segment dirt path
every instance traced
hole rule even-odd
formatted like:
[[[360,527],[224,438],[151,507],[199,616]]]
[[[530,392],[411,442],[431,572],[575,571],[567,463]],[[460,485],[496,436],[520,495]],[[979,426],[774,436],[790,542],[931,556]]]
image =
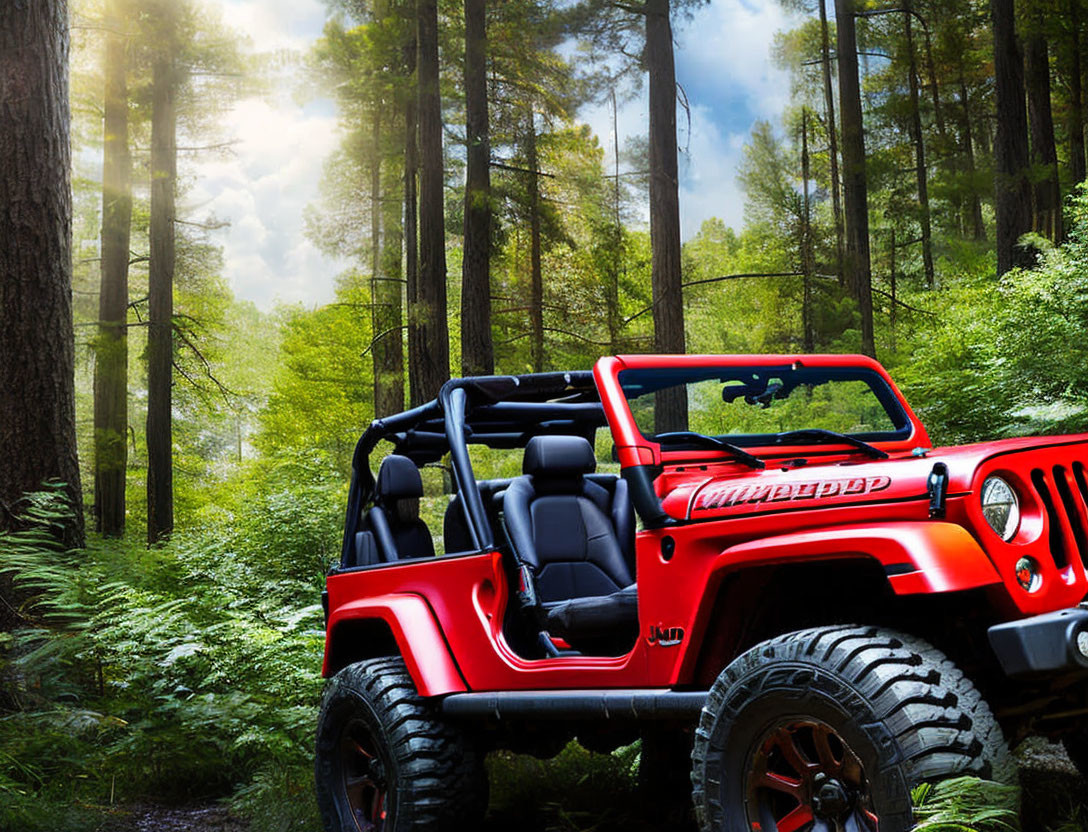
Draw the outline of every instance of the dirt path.
[[[100,832],[248,832],[248,825],[236,817],[226,808],[217,804],[197,804],[171,807],[148,805],[133,805],[112,816]]]
[[[1023,832],[1045,832],[1074,817],[1088,817],[1088,805],[1085,801],[1086,783],[1078,774],[1061,747],[1035,738],[1021,746],[1017,754],[1021,767],[1021,777],[1023,788]],[[181,806],[157,806],[149,804],[137,804],[118,809],[98,832],[250,832],[248,824],[236,817],[224,806],[214,803],[200,803]],[[626,816],[625,807],[608,805],[607,799],[594,807],[597,812],[602,812],[611,819],[603,828],[632,828],[625,821],[614,827],[613,821]],[[593,812],[584,811],[585,806],[582,812],[575,812],[587,825],[591,825]],[[492,815],[485,828],[494,828],[495,821],[509,820]]]

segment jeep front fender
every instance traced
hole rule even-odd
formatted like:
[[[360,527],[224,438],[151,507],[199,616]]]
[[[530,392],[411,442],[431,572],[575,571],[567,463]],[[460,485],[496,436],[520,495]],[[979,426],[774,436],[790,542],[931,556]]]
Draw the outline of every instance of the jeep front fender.
[[[466,691],[467,687],[451,655],[445,639],[430,607],[422,596],[408,593],[396,593],[376,596],[348,602],[332,610],[328,621],[323,676],[335,669],[330,661],[334,653],[353,655],[353,645],[341,643],[350,635],[351,628],[344,626],[355,622],[380,621],[387,626],[421,697]]]
[[[1001,580],[992,563],[974,538],[961,525],[945,522],[910,521],[878,525],[861,525],[818,529],[749,541],[723,550],[718,561],[718,568],[727,573],[744,567],[848,557],[870,557],[880,562],[895,593],[901,595],[953,592],[998,584]]]

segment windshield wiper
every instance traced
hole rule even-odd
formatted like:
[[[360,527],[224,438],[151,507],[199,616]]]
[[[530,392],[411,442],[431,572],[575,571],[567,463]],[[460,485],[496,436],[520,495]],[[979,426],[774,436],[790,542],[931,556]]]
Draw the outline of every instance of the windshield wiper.
[[[654,441],[663,444],[668,444],[674,442],[688,442],[694,444],[701,444],[706,447],[716,450],[723,450],[730,454],[732,458],[755,469],[763,469],[767,466],[763,460],[739,447],[715,437],[688,431],[676,431],[658,434],[654,436]]]
[[[789,440],[813,440],[824,444],[838,442],[849,445],[875,459],[886,459],[890,456],[884,451],[862,440],[850,435],[824,429],[802,429],[775,434],[777,444],[790,444]]]

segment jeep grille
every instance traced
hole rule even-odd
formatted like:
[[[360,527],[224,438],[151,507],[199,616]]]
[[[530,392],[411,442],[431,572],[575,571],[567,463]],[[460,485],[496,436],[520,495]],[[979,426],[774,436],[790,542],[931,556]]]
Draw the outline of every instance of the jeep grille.
[[[1055,465],[1049,470],[1038,468],[1032,469],[1031,478],[1045,512],[1049,536],[1049,549],[1057,569],[1066,569],[1075,557],[1088,569],[1088,483],[1084,464],[1076,460],[1069,469],[1063,465]]]

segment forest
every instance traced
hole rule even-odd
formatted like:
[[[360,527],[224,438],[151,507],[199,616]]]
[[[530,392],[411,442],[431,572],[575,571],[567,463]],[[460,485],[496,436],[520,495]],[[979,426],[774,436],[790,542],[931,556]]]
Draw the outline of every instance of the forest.
[[[633,353],[866,353],[887,366],[939,446],[1019,435],[1088,432],[1088,152],[1085,145],[1088,4],[1082,0],[775,0],[791,25],[776,33],[770,59],[789,81],[786,109],[751,126],[736,176],[745,200],[742,224],[709,218],[683,238],[679,185],[694,106],[675,65],[709,5],[741,0],[325,0],[323,33],[304,50],[258,51],[212,0],[8,0],[0,5],[0,549],[0,831],[132,829],[140,806],[225,804],[252,831],[318,830],[311,762],[324,634],[319,599],[327,567],[338,556],[354,443],[371,420],[428,402],[450,376],[588,369],[602,355]],[[240,100],[269,95],[287,77],[295,97],[331,101],[337,129],[316,197],[301,219],[310,245],[344,267],[329,303],[279,303],[265,309],[237,294],[224,270],[224,220],[201,209],[198,163],[233,152],[222,122]],[[555,761],[496,755],[488,829],[508,828],[529,813],[541,829],[638,829],[637,744],[605,756],[571,745]],[[1085,829],[1084,783],[1059,751],[1031,748],[1020,821],[1027,830]],[[983,796],[937,793],[922,828],[1012,829],[1019,821]],[[584,116],[592,106],[613,114],[640,95],[648,102],[643,136],[595,135]]]

